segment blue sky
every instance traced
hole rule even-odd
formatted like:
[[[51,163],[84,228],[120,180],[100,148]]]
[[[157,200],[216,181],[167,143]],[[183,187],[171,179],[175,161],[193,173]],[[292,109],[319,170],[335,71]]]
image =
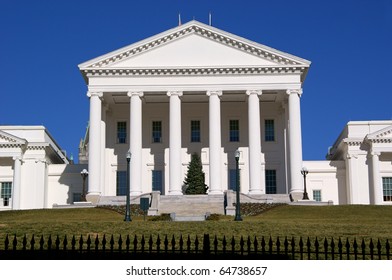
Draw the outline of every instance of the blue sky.
[[[351,120],[392,120],[392,85],[392,1],[386,0],[273,1],[255,0],[166,0],[144,1],[118,0],[102,1],[78,0],[56,1],[0,0],[0,125],[44,125],[63,149],[77,158],[79,141],[84,135],[89,113],[89,102],[86,96],[86,85],[76,65],[88,60],[177,26],[179,11],[184,22],[194,19],[208,24],[208,13],[212,11],[212,25],[223,30],[312,61],[311,67],[304,86],[304,91],[301,101],[304,160],[324,159],[328,147],[332,145],[347,122]]]

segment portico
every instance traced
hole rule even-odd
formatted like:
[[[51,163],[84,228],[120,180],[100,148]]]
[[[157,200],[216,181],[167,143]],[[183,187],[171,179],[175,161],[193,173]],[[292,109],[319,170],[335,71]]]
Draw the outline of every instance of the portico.
[[[197,152],[201,157],[210,195],[221,194],[231,187],[235,150],[240,149],[240,172],[242,192],[252,195],[260,195],[268,193],[290,193],[294,196],[303,190],[301,173],[302,163],[302,152],[300,114],[301,87],[311,62],[242,38],[196,21],[191,22],[79,65],[88,86],[88,96],[90,100],[89,175],[88,200],[95,201],[101,196],[121,195],[121,182],[125,165],[125,153],[129,149],[132,154],[130,173],[131,195],[136,196],[158,188],[165,195],[182,195],[182,184],[191,154]]]

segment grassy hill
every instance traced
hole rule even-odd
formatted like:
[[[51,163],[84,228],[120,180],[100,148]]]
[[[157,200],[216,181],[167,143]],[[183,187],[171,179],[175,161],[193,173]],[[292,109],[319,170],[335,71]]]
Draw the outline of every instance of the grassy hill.
[[[37,237],[44,236],[79,236],[111,236],[142,235],[155,237],[159,234],[161,236],[201,236],[205,233],[212,235],[231,237],[247,236],[284,237],[337,238],[378,239],[383,240],[392,239],[392,206],[295,206],[283,205],[254,216],[243,216],[244,220],[240,222],[233,221],[233,217],[227,216],[220,216],[218,220],[199,222],[188,222],[154,221],[151,216],[144,221],[142,216],[133,216],[133,221],[128,223],[123,221],[124,215],[112,210],[101,208],[77,209],[61,209],[18,211],[8,211],[0,212],[0,249],[4,246],[5,235],[15,236],[22,238],[25,234],[29,239],[33,234]]]

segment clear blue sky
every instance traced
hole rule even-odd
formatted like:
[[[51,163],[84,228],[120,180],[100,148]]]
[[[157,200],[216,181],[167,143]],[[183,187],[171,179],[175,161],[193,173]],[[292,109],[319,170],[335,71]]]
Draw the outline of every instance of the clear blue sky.
[[[80,63],[166,30],[177,26],[179,11],[184,22],[194,19],[208,24],[208,12],[212,12],[212,22],[214,26],[223,30],[312,61],[301,101],[304,160],[324,159],[328,147],[332,145],[347,122],[351,120],[392,120],[392,1],[386,0],[273,1],[255,0],[188,0],[134,1],[128,0],[92,1],[70,0],[64,1],[44,0],[36,1],[0,0],[0,125],[44,125],[63,149],[77,159],[79,139],[84,135],[89,113],[89,103],[86,93],[87,88],[77,67]]]

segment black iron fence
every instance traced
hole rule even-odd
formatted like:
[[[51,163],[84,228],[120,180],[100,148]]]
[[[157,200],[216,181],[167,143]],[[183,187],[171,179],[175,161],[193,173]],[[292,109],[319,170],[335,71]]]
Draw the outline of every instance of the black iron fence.
[[[6,236],[3,249],[0,250],[0,259],[278,259],[323,260],[375,260],[391,260],[389,240],[383,242],[363,239],[361,241],[345,239],[323,238],[277,238],[251,237],[231,238],[212,236],[205,233],[203,237],[173,237],[164,236],[162,239],[159,235],[155,237],[135,236],[104,236],[70,237],[64,236],[64,238],[48,236],[45,240],[44,236],[38,237],[33,236],[20,238],[13,236]]]

